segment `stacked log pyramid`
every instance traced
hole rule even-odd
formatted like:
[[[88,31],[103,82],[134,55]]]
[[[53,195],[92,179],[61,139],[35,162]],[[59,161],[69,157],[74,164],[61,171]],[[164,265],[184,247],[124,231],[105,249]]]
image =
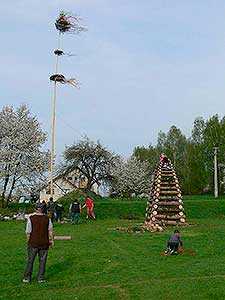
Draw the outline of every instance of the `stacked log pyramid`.
[[[179,185],[178,179],[175,172],[171,162],[166,155],[162,154],[161,155],[153,177],[152,185],[146,209],[146,225],[149,225],[153,227],[173,225],[176,226],[186,225],[186,217],[184,211],[182,197]]]

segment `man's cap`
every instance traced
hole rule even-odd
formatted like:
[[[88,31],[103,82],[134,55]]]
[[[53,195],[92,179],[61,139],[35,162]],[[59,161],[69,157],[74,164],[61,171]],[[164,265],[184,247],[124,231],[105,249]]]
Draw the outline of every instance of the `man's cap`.
[[[39,202],[35,204],[35,209],[38,210],[42,210],[43,208],[43,204]]]

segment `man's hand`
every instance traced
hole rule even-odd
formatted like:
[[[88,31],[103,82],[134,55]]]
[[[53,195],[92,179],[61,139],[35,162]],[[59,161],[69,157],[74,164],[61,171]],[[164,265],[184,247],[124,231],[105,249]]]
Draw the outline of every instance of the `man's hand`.
[[[49,244],[51,248],[54,247],[54,240],[50,240],[49,243]]]

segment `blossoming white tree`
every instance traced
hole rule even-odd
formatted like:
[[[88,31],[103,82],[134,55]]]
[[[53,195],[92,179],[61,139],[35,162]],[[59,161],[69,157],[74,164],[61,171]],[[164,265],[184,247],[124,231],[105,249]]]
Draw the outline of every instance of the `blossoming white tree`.
[[[31,186],[31,183],[36,183],[47,169],[49,164],[49,153],[41,150],[41,147],[46,140],[46,135],[42,130],[36,117],[31,115],[30,111],[26,105],[22,105],[15,110],[10,106],[5,106],[0,113],[0,184],[1,194],[0,198],[1,202],[1,206],[7,205],[15,188],[20,187],[24,185]]]
[[[143,193],[147,193],[150,187],[149,166],[147,162],[142,162],[138,160],[135,156],[132,156],[126,160],[124,160],[121,158],[113,169],[112,174],[114,179],[112,182],[112,193],[121,196],[131,196],[132,194],[139,195]]]

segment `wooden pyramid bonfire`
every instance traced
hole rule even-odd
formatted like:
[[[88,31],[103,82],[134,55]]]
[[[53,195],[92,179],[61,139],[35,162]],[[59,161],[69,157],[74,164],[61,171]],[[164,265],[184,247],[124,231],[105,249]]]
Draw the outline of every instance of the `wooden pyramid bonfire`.
[[[162,154],[160,156],[159,162],[155,170],[153,178],[152,186],[147,204],[145,219],[146,218],[145,226],[149,226],[152,231],[162,230],[164,226],[172,225],[177,226],[186,225],[186,219],[184,211],[182,197],[177,177],[171,162],[166,155]]]

